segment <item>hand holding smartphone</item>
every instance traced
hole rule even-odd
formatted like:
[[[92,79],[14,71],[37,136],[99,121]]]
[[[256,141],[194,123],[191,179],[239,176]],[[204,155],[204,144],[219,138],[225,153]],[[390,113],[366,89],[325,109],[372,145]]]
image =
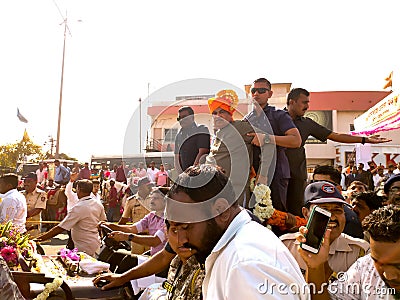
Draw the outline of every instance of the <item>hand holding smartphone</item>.
[[[300,244],[300,247],[305,250],[309,251],[313,253],[318,253],[331,216],[330,212],[321,208],[317,206],[313,206],[310,217],[306,226],[307,227],[306,242]]]

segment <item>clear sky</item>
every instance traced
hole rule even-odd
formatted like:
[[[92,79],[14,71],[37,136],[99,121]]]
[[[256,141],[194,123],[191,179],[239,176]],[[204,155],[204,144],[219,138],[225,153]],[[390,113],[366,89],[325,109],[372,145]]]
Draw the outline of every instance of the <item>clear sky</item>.
[[[122,152],[126,128],[138,105],[138,98],[145,99],[148,95],[173,82],[194,78],[207,78],[220,80],[241,87],[259,77],[266,77],[272,82],[291,82],[293,87],[303,87],[311,91],[361,90],[382,90],[385,77],[398,65],[399,1],[387,1],[232,1],[223,0],[185,1],[165,0],[143,1],[121,0],[2,0],[0,4],[1,45],[0,50],[0,79],[1,127],[0,144],[11,143],[21,139],[25,127],[35,143],[42,145],[50,135],[56,138],[63,39],[63,20],[58,8],[64,16],[67,10],[69,28],[72,35],[67,37],[64,78],[63,109],[60,145],[60,150],[83,161],[88,160],[91,154],[118,154]],[[28,120],[28,124],[21,123],[16,116],[17,107]]]

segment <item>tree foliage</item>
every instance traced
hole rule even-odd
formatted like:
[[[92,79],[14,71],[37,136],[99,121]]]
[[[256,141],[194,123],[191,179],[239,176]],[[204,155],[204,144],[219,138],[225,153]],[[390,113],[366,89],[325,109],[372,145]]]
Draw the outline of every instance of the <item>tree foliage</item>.
[[[40,159],[43,155],[42,151],[42,147],[33,143],[29,137],[26,132],[25,132],[23,137],[20,142],[12,144],[0,145],[0,166],[6,167],[15,168],[18,161],[31,160],[35,160]]]

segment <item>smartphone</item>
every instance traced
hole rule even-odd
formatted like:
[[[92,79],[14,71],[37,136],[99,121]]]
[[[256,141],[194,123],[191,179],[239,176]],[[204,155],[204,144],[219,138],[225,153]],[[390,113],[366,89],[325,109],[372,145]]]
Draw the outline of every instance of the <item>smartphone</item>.
[[[330,212],[321,208],[317,206],[314,206],[311,212],[311,214],[306,227],[307,227],[308,231],[306,235],[306,242],[300,244],[300,247],[305,250],[309,251],[313,253],[318,253],[326,230],[331,216]]]

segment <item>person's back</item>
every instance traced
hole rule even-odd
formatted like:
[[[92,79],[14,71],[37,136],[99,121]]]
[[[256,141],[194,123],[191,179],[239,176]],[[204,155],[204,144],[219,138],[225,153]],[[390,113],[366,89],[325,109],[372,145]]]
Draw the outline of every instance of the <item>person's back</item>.
[[[90,255],[94,255],[100,246],[100,239],[98,229],[98,225],[100,221],[105,221],[106,217],[103,205],[95,198],[91,196],[93,189],[93,183],[89,180],[84,179],[77,182],[77,187],[76,189],[79,200],[77,204],[71,208],[66,217],[57,227],[61,230],[71,230],[71,236],[75,246],[79,251],[83,251]],[[38,238],[52,237],[48,234],[45,234]]]
[[[98,231],[98,223],[105,220],[104,208],[100,202],[89,196],[90,197],[82,198],[68,213],[68,218],[64,219],[60,224],[61,227],[67,230],[71,229],[71,235],[75,246],[80,251],[85,252],[92,256],[100,246],[100,239]]]
[[[18,178],[16,174],[10,174],[6,174],[0,177],[0,193],[4,194],[1,202],[0,203],[0,223],[5,223],[10,221],[22,232],[26,232],[25,226],[27,214],[27,206],[25,197],[21,193],[17,191],[18,182]]]

